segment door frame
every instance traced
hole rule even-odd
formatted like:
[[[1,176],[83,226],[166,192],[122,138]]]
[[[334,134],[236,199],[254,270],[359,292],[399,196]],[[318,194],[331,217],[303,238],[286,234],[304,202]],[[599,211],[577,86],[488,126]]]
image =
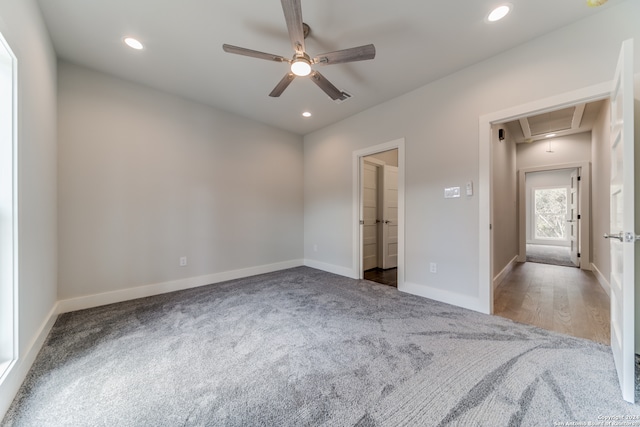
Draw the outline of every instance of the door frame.
[[[528,116],[541,114],[568,107],[581,103],[586,103],[609,98],[612,82],[608,81],[602,83],[502,110],[484,115],[479,117],[479,179],[478,188],[479,210],[479,303],[482,313],[493,314],[494,289],[492,285],[494,276],[493,267],[493,242],[491,228],[493,222],[491,177],[492,171],[492,125],[501,124]]]
[[[591,263],[583,260],[590,260],[591,256],[590,237],[590,229],[591,219],[590,215],[591,183],[591,162],[571,162],[571,163],[548,165],[538,167],[524,168],[518,170],[518,207],[519,229],[518,255],[517,262],[526,262],[526,184],[525,177],[527,173],[568,169],[579,169],[580,183],[578,188],[579,206],[581,218],[579,224],[580,265],[580,269],[585,270],[591,270]]]
[[[352,223],[354,224],[352,236],[352,277],[363,279],[362,260],[362,246],[363,242],[360,222],[361,216],[361,189],[362,185],[361,170],[360,166],[363,158],[378,153],[395,149],[398,149],[398,265],[397,276],[398,290],[404,291],[405,248],[405,138],[400,138],[391,141],[362,149],[353,151],[352,156]]]

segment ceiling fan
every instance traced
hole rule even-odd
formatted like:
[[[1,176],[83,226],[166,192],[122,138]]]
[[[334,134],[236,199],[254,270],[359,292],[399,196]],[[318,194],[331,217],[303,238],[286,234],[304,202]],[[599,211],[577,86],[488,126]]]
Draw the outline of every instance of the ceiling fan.
[[[292,59],[276,55],[226,44],[222,44],[225,52],[262,59],[278,62],[286,62],[290,64],[290,70],[276,86],[268,96],[279,97],[294,79],[298,76],[309,76],[313,82],[317,85],[333,100],[345,99],[348,95],[337,88],[319,72],[311,68],[312,65],[327,65],[373,59],[375,55],[375,48],[372,44],[320,54],[312,58],[306,53],[304,40],[310,31],[309,26],[302,21],[301,0],[281,0],[287,27],[292,46],[295,52]]]

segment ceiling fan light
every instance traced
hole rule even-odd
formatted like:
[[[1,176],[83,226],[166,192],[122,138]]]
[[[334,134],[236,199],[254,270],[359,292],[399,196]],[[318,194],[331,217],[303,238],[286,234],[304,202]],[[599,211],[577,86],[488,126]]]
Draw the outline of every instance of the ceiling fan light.
[[[309,75],[311,71],[311,67],[309,62],[303,58],[299,59],[296,59],[291,65],[291,72],[298,76],[305,76]]]

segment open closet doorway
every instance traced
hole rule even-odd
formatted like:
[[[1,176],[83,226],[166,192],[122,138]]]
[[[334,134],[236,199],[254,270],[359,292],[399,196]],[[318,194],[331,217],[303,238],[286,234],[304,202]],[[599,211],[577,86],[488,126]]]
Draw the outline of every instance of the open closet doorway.
[[[397,287],[398,281],[398,155],[398,148],[370,155],[362,158],[361,202],[362,206],[362,274],[364,279],[391,286]]]

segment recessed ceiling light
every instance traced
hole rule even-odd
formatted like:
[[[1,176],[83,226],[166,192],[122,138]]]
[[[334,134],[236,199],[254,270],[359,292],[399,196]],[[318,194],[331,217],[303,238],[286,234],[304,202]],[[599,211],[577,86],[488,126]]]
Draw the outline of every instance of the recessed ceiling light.
[[[551,133],[549,134],[548,134],[544,137],[548,138],[555,137],[556,135],[555,133]]]
[[[311,117],[312,114],[310,112],[306,111],[302,113],[302,116],[306,118]]]
[[[137,50],[141,50],[144,47],[141,42],[134,38],[130,37],[127,37],[122,41],[130,47]]]
[[[511,9],[511,5],[503,5],[498,7],[497,7],[491,11],[487,18],[488,22],[494,22],[499,20],[503,18],[509,13]]]

